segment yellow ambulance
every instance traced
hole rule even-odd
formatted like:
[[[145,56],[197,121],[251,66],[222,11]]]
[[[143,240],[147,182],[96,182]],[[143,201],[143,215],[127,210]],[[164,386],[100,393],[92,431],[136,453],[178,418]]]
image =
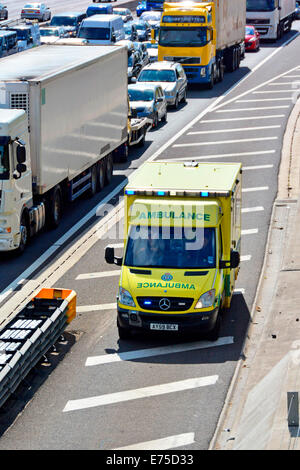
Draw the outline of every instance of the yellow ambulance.
[[[108,263],[122,265],[117,298],[117,323],[120,339],[128,338],[133,330],[142,330],[185,333],[204,332],[209,339],[216,340],[219,336],[221,318],[220,313],[222,308],[229,308],[239,268],[241,245],[241,219],[242,169],[240,163],[209,163],[162,161],[144,163],[135,173],[125,189],[124,230],[125,241],[123,258],[116,257],[112,246],[106,247],[105,258]]]

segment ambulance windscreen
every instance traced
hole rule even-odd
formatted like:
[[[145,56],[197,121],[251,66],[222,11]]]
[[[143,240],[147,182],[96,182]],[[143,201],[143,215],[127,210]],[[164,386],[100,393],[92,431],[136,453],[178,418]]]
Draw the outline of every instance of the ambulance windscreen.
[[[216,268],[216,251],[215,228],[211,227],[207,228],[199,227],[195,228],[185,227],[171,227],[137,226],[132,225],[129,232],[125,260],[125,265],[133,267],[169,268],[188,269],[195,268],[199,269]]]

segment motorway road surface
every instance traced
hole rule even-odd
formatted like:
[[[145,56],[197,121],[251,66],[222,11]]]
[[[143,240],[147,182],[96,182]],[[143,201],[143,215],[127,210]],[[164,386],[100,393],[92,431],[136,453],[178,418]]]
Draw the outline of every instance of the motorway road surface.
[[[283,43],[297,34],[300,25],[296,22],[291,32],[280,43],[263,46],[258,54],[247,54],[239,71],[225,75],[224,82],[211,91],[189,90],[187,105],[169,113],[168,122],[157,130],[149,133],[144,151],[134,151],[128,164],[118,165],[112,184],[100,195],[92,200],[84,200],[70,210],[59,231],[40,235],[21,259],[3,258],[0,267],[1,295],[35,260],[110,192],[114,191],[146,159],[193,159],[199,161],[241,161],[243,165],[243,210],[242,263],[237,288],[230,311],[223,319],[220,340],[211,344],[200,338],[169,338],[139,335],[129,341],[119,341],[116,327],[115,298],[118,282],[118,268],[105,265],[103,248],[109,243],[120,244],[121,225],[92,232],[101,218],[93,217],[73,239],[73,253],[69,256],[68,247],[62,245],[55,268],[49,263],[44,276],[49,275],[49,285],[75,289],[78,297],[78,314],[55,351],[48,355],[49,362],[41,364],[19,391],[6,405],[0,416],[0,449],[122,449],[207,449],[214,433],[240,353],[252,306],[263,258],[272,205],[275,197],[283,133],[297,92],[300,75],[299,51],[300,41],[298,37],[281,49]],[[111,204],[122,214],[118,190]],[[84,244],[83,237],[90,231],[91,235]]]

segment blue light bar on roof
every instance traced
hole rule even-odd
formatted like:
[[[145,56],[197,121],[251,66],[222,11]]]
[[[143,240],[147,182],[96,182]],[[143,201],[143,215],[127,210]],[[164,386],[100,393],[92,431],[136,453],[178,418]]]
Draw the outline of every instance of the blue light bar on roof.
[[[135,193],[135,191],[133,190],[126,190],[125,193],[127,195],[134,195]]]

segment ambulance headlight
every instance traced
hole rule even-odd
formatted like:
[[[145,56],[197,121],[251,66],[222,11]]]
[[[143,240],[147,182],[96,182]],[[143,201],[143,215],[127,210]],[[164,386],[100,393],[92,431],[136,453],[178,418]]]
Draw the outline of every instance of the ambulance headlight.
[[[215,301],[215,289],[212,289],[206,292],[207,293],[202,294],[197,303],[195,307],[195,309],[199,309],[212,307]]]
[[[131,295],[128,291],[121,287],[119,289],[119,295],[118,299],[119,303],[128,306],[135,307],[135,303]]]

